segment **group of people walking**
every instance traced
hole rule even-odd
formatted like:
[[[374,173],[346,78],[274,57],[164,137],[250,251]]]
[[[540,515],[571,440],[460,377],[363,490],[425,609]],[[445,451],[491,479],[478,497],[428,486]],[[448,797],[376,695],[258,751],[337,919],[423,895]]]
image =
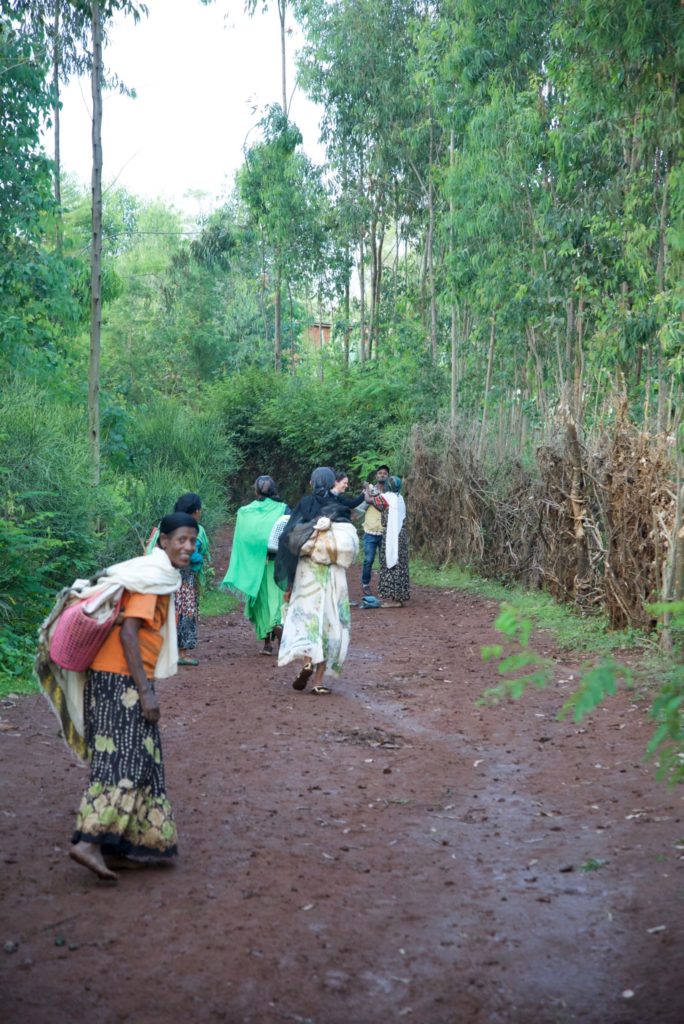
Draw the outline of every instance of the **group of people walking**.
[[[351,520],[353,510],[364,509],[364,559],[362,579],[365,606],[400,607],[410,599],[406,513],[400,478],[391,476],[387,466],[380,466],[376,472],[374,485],[366,484],[358,497],[348,497],[348,474],[320,466],[312,472],[310,490],[291,511],[279,498],[274,481],[268,476],[260,476],[255,483],[255,499],[238,512],[229,568],[221,586],[239,594],[245,600],[245,614],[254,626],[258,640],[264,640],[263,654],[271,654],[277,640],[279,667],[301,658],[302,666],[291,685],[297,690],[304,690],[311,679],[313,694],[329,694],[332,688],[324,682],[324,675],[338,676],[348,651],[351,619],[346,573],[358,553],[358,534]],[[371,604],[371,575],[376,553],[380,555],[379,592],[384,601]],[[279,524],[277,543],[270,543]]]
[[[176,825],[166,792],[155,679],[175,674],[178,664],[196,665],[199,588],[210,558],[208,538],[200,522],[202,505],[198,494],[186,493],[152,531],[144,555],[112,566],[88,580],[79,580],[63,590],[40,631],[36,671],[44,691],[60,721],[63,737],[71,749],[90,764],[90,777],[79,807],[70,858],[106,880],[117,880],[117,869],[170,860],[177,854]],[[311,475],[311,491],[291,509],[279,498],[273,478],[264,474],[255,481],[255,499],[238,512],[229,568],[222,585],[239,594],[266,655],[278,644],[278,665],[302,662],[291,686],[303,691],[311,680],[313,694],[331,693],[326,674],[338,676],[349,649],[351,618],[346,573],[359,551],[358,533],[350,518],[354,509],[365,509],[363,583],[364,601],[368,600],[375,553],[380,558],[379,593],[393,607],[410,599],[405,506],[400,494],[401,481],[380,466],[373,485],[367,484],[356,498],[347,497],[348,476],[320,466]]]

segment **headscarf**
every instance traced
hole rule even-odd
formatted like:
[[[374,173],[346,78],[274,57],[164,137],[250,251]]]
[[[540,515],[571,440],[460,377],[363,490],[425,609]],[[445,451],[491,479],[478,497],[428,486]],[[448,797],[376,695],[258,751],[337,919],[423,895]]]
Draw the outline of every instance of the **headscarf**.
[[[89,755],[84,733],[84,695],[87,673],[65,669],[53,662],[50,656],[50,639],[59,617],[66,607],[75,600],[85,600],[98,594],[106,597],[108,607],[113,607],[124,589],[132,593],[170,595],[167,617],[161,629],[162,643],[155,669],[155,675],[160,678],[171,676],[177,671],[178,652],[175,623],[174,595],[181,582],[180,573],[161,548],[155,548],[151,554],[117,563],[100,572],[91,580],[79,579],[60,592],[54,607],[41,626],[35,668],[43,690],[60,722],[65,743],[84,761]]]
[[[326,497],[335,482],[335,473],[330,467],[318,467],[312,473],[310,481],[313,493],[316,497]]]
[[[387,482],[387,486],[389,490],[394,493],[400,493],[402,485],[402,478],[398,476],[389,476]]]
[[[182,511],[177,511],[166,515],[162,519],[159,528],[159,535],[168,535],[172,533],[176,530],[183,527],[193,529],[199,533],[199,523],[195,520],[193,516]]]
[[[328,467],[317,467],[312,473],[310,481],[313,493],[302,498],[292,511],[288,522],[280,537],[278,551],[275,559],[274,570],[275,581],[282,590],[289,590],[292,586],[298,562],[298,556],[292,553],[287,546],[287,538],[294,527],[302,523],[311,523],[313,533],[313,524],[322,514],[333,520],[344,518],[349,519],[349,510],[338,503],[330,490],[335,481],[334,471]]]
[[[179,513],[185,513],[189,515],[201,509],[202,505],[201,499],[199,495],[193,492],[187,492],[180,497],[176,502],[174,508],[174,512]]]
[[[268,475],[260,475],[256,480],[254,486],[258,501],[266,498],[270,498],[276,501],[280,501],[277,491],[276,485],[272,477]]]

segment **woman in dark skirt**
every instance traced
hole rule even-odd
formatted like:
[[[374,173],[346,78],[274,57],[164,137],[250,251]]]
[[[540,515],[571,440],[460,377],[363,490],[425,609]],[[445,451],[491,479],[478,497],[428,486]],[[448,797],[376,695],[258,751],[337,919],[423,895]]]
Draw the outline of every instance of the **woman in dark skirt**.
[[[405,503],[400,493],[401,485],[401,477],[389,476],[383,497],[385,504],[381,511],[383,530],[383,534],[380,551],[380,568],[378,584],[378,591],[383,607],[400,607],[410,600],[409,551]]]
[[[80,803],[70,857],[102,878],[117,879],[112,867],[171,858],[176,854],[176,828],[172,810],[166,794],[163,759],[159,729],[160,708],[155,691],[154,675],[172,675],[177,658],[173,595],[196,547],[198,524],[194,518],[181,512],[162,518],[157,548],[150,554],[107,571],[113,580],[126,580],[122,604],[123,622],[113,628],[91,665],[85,686],[83,733],[90,765],[90,781]]]
[[[184,666],[197,666],[199,662],[193,654],[198,644],[198,627],[200,591],[206,582],[206,569],[210,559],[209,543],[206,532],[201,524],[202,504],[200,496],[193,492],[188,492],[180,497],[175,503],[174,512],[187,514],[196,520],[198,530],[196,546],[188,565],[181,568],[181,584],[175,598],[175,608],[178,646],[179,652],[178,664]],[[159,532],[158,528],[151,533],[145,552],[149,554],[158,543]]]

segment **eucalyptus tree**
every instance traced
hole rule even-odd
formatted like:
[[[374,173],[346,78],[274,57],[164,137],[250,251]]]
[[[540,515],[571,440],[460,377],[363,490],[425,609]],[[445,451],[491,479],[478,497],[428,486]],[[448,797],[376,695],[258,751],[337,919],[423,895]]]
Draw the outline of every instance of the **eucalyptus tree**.
[[[54,191],[56,202],[61,208],[61,157],[60,153],[61,131],[60,121],[61,113],[60,83],[67,83],[72,76],[86,73],[89,68],[88,44],[89,12],[86,7],[66,0],[15,0],[14,7],[22,15],[33,32],[43,40],[51,68],[54,177]],[[58,246],[60,243],[60,236],[58,231]]]
[[[42,148],[40,134],[48,120],[52,102],[47,80],[49,74],[44,41],[9,3],[3,1],[0,11],[0,334],[3,348],[3,368],[47,369],[54,356],[63,322],[71,322],[73,313],[67,268],[62,260],[45,246],[46,234],[54,226],[56,215],[54,199],[51,194],[51,165]]]
[[[287,90],[286,40],[287,36],[286,19],[288,8],[288,0],[276,0],[280,28],[281,70],[281,103],[282,109],[287,116],[289,109],[289,104]],[[254,15],[257,7],[261,6],[262,11],[267,11],[269,5],[267,0],[245,0],[245,9],[250,15]]]
[[[89,6],[92,49],[90,58],[92,105],[92,167],[91,190],[92,229],[91,240],[91,282],[90,287],[91,309],[90,349],[88,379],[88,411],[89,433],[92,461],[92,478],[95,485],[100,482],[100,410],[99,406],[102,302],[102,174],[103,164],[102,141],[102,93],[105,82],[103,58],[103,41],[106,23],[118,14],[131,15],[136,22],[148,11],[144,4],[125,0],[92,0]],[[78,6],[85,10],[84,0]]]
[[[643,394],[646,409],[654,394],[658,428],[667,429],[681,389],[682,309],[682,70],[684,54],[684,10],[678,0],[604,0],[600,7],[582,0],[563,0],[558,5],[554,50],[548,71],[558,97],[555,107],[555,188],[562,208],[569,211],[575,237],[580,224],[584,240],[582,249],[574,244],[575,284],[568,311],[573,315],[575,337],[587,320],[594,339],[587,366],[595,380],[610,379],[616,364],[634,396]]]
[[[276,370],[281,371],[283,361],[282,300],[284,286],[299,285],[307,288],[321,265],[326,243],[325,227],[327,199],[319,171],[300,149],[302,138],[300,131],[287,117],[279,105],[273,105],[261,121],[263,139],[245,151],[245,162],[237,177],[239,192],[248,214],[248,222],[258,230],[262,247],[264,280],[270,277],[273,282],[274,306],[274,363]]]
[[[378,349],[380,304],[387,237],[393,227],[397,235],[404,211],[421,207],[415,200],[415,191],[423,192],[430,177],[422,171],[429,161],[429,147],[422,145],[411,151],[406,142],[421,132],[419,121],[426,118],[410,71],[413,54],[411,23],[421,13],[421,4],[406,0],[299,0],[297,7],[307,42],[298,60],[301,84],[313,99],[323,104],[322,135],[345,207],[353,214],[352,226],[356,234],[361,313],[359,351],[361,360]],[[370,266],[370,294],[368,330],[365,322],[366,264]]]

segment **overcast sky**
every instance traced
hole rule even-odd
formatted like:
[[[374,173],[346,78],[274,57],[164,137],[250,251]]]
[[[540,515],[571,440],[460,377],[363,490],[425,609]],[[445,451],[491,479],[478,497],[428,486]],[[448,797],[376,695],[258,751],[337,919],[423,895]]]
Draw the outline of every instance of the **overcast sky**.
[[[275,1],[251,18],[244,14],[244,0],[218,0],[207,8],[197,0],[145,0],[151,13],[136,25],[131,18],[118,20],[110,30],[104,63],[138,94],[134,99],[111,92],[105,92],[103,120],[104,182],[114,181],[138,195],[153,198],[160,196],[191,212],[209,208],[232,186],[234,173],[243,161],[242,147],[258,137],[254,129],[266,104],[281,101],[279,22]],[[91,103],[89,79],[75,80],[64,90],[62,118],[62,170],[73,173],[86,185],[91,179],[90,121]],[[304,150],[318,163],[325,158],[318,141],[318,110],[296,89],[289,113],[304,135]],[[293,58],[299,35],[289,38],[288,92],[292,94],[295,83]],[[200,203],[183,197],[190,191],[206,192],[210,198]]]

